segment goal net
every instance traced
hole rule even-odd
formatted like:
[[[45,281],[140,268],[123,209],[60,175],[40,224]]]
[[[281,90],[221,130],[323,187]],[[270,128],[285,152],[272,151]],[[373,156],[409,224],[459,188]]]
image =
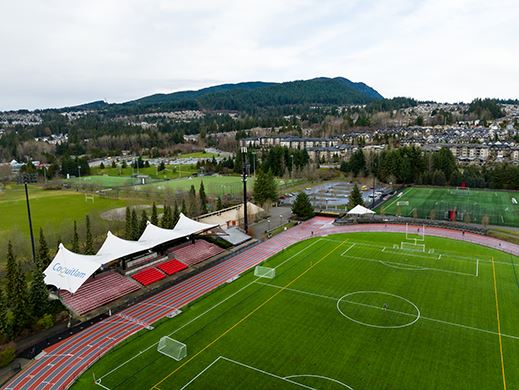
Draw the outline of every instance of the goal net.
[[[396,205],[399,206],[409,206],[409,201],[397,201]]]
[[[257,277],[263,278],[267,278],[271,279],[275,277],[275,268],[266,267],[262,266],[256,266],[255,268],[254,275]]]
[[[404,250],[413,251],[424,252],[426,251],[425,246],[425,244],[414,243],[408,242],[401,242],[400,247],[400,249]]]
[[[187,349],[186,345],[182,343],[167,336],[163,336],[160,340],[157,349],[157,351],[169,357],[179,361],[187,356]]]

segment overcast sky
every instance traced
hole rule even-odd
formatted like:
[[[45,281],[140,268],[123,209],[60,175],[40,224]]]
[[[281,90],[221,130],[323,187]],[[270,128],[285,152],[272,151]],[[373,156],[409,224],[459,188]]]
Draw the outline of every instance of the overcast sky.
[[[2,0],[0,5],[0,109],[60,107],[102,99],[111,102],[120,102],[155,93],[199,88],[221,83],[247,81],[286,81],[324,76],[341,76],[370,85],[386,97],[403,96],[441,101],[469,101],[475,97],[519,97],[519,0],[342,0],[236,0]]]

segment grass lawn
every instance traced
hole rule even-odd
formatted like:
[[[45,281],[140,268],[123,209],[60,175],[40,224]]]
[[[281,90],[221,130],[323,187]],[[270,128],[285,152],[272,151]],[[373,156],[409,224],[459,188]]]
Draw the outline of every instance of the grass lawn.
[[[188,191],[193,184],[197,193],[198,193],[202,180],[207,194],[212,195],[241,194],[243,190],[243,184],[241,176],[199,176],[189,178],[177,179],[143,185],[135,186],[132,188],[136,191],[150,192],[170,190],[173,191]],[[247,185],[248,191],[252,192],[254,183],[254,177],[249,177],[247,180]],[[284,180],[277,179],[278,187],[284,186],[286,184]]]
[[[107,199],[96,197],[94,202],[86,201],[84,194],[71,191],[51,190],[44,190],[35,185],[30,185],[29,191],[33,228],[36,235],[40,227],[44,228],[46,232],[57,231],[66,225],[71,226],[73,220],[77,220],[82,223],[86,215],[90,213],[96,213],[113,208],[125,206],[126,201]],[[25,234],[29,235],[24,187],[17,185],[7,186],[5,191],[0,192],[0,236],[14,231],[20,231]]]
[[[130,167],[124,168],[116,167],[118,168],[107,167],[102,169],[98,168],[91,168],[91,176],[69,179],[73,181],[93,181],[99,185],[106,186],[129,185],[136,183],[136,179],[130,177],[137,172]],[[147,175],[155,179],[171,179],[190,176],[197,172],[196,166],[186,165],[167,165],[165,170],[157,172],[157,167],[139,168],[139,174]],[[114,184],[105,184],[100,177],[115,177],[122,180],[118,182],[114,180]],[[99,181],[98,183],[94,181]]]
[[[501,252],[475,245],[436,237],[425,237],[426,252],[417,252],[394,249],[405,238],[403,234],[353,233],[306,240],[286,249],[263,264],[277,269],[274,279],[258,279],[250,272],[183,309],[183,313],[175,318],[160,320],[153,331],[143,330],[117,347],[90,368],[74,385],[74,389],[98,389],[92,380],[94,372],[104,388],[115,389],[265,389],[329,388],[333,389],[504,389],[504,379],[509,389],[519,389],[519,287],[513,265],[519,260]],[[165,334],[187,345],[187,357],[178,362],[156,351],[156,344]]]
[[[457,210],[456,220],[465,222],[481,224],[487,218],[489,225],[519,226],[519,192],[513,192],[493,190],[478,190],[474,189],[460,190],[453,188],[443,188],[409,187],[402,191],[400,195],[395,196],[376,208],[376,211],[383,214],[447,220],[449,210]],[[517,200],[517,204],[513,204],[513,199]]]
[[[207,159],[211,159],[214,157],[218,157],[219,155],[220,154],[204,152],[203,151],[201,152],[185,153],[177,155],[176,158],[196,158]]]

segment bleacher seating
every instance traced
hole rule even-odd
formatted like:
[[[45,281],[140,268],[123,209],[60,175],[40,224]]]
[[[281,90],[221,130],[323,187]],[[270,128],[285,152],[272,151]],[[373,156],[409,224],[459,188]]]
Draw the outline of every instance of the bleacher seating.
[[[155,267],[150,267],[136,273],[131,276],[134,279],[140,283],[144,286],[147,286],[160,280],[166,277],[166,275]]]
[[[175,248],[169,253],[172,253],[176,259],[185,264],[189,266],[194,265],[203,261],[209,258],[217,255],[223,252],[223,249],[215,245],[203,240],[196,240],[194,244],[190,244],[184,245],[180,247]]]
[[[66,306],[79,315],[82,315],[141,288],[141,286],[133,280],[113,271],[108,271],[90,278],[73,294],[65,290],[60,290],[59,294]]]
[[[158,268],[162,271],[168,275],[172,275],[183,270],[187,268],[187,265],[181,262],[176,259],[172,259],[172,260],[167,261],[158,265],[157,268]]]

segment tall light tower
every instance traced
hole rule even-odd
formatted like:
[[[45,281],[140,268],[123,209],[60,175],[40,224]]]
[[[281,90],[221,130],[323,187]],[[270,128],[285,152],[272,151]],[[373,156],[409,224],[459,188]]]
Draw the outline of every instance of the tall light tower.
[[[248,166],[247,161],[247,148],[248,147],[245,146],[241,147],[241,152],[243,157],[242,160],[242,169],[243,191],[243,200],[244,222],[244,230],[246,234],[248,230],[248,226],[247,203],[247,170]]]
[[[35,242],[34,238],[30,206],[28,188],[28,183],[34,183],[37,181],[37,177],[35,174],[21,173],[17,178],[17,182],[24,185],[26,200],[27,213],[29,226],[31,245],[32,251],[33,261],[36,262],[36,257]]]

